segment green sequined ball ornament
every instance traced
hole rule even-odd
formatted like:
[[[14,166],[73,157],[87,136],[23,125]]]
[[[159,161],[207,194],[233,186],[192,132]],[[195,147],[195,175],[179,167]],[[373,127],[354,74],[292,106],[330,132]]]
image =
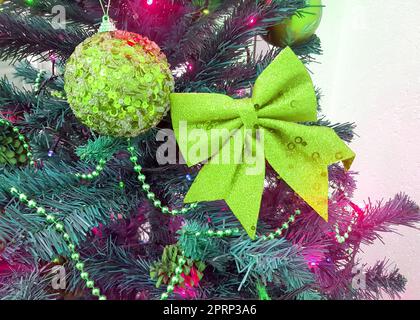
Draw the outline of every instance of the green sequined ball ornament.
[[[103,135],[123,137],[134,137],[157,125],[166,114],[169,109],[169,96],[174,87],[174,81],[166,57],[154,42],[137,34],[123,31],[111,31],[98,33],[87,39],[78,46],[67,62],[65,73],[65,89],[68,101],[76,117],[93,130]]]

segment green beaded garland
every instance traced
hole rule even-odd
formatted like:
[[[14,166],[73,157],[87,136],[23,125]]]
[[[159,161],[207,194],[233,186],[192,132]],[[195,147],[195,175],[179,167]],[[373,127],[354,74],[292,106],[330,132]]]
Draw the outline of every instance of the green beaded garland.
[[[75,261],[79,261],[80,257],[81,256],[77,253],[75,252],[71,254],[71,259]]]
[[[100,290],[97,288],[93,288],[91,292],[92,292],[92,295],[97,296],[99,297],[100,295]]]
[[[69,104],[77,117],[86,125],[98,133],[111,136],[128,137],[134,137],[157,125],[169,109],[169,96],[174,88],[174,80],[165,56],[154,42],[137,34],[123,31],[99,32],[79,45],[68,60],[65,72],[65,89]]]
[[[56,218],[52,215],[50,214],[49,213],[46,217],[47,222],[52,223],[56,221]]]
[[[88,280],[89,274],[86,272],[81,272],[80,275],[81,279],[86,280]]]
[[[27,204],[29,208],[35,208],[37,205],[35,201],[33,200],[29,200]]]
[[[301,212],[300,210],[296,210],[294,214],[293,214],[288,217],[288,222],[283,223],[281,228],[277,228],[274,232],[271,232],[265,235],[256,235],[255,240],[270,241],[282,235],[283,231],[288,229],[292,223],[296,222],[296,216],[300,216]],[[240,232],[239,228],[235,228],[231,229],[217,230],[208,229],[204,235],[200,232],[193,233],[194,236],[198,238],[203,237],[215,237],[219,238],[235,236],[239,236]],[[342,237],[338,234],[336,238],[342,244],[349,236],[348,232]],[[195,207],[198,205],[195,203],[191,205],[191,208]],[[339,233],[338,227],[336,227],[336,232]],[[184,232],[185,234],[190,232]]]
[[[351,220],[349,225],[347,226],[347,230],[345,231],[343,235],[341,235],[340,230],[338,223],[335,224],[335,231],[336,235],[335,237],[338,243],[340,244],[344,244],[350,237],[350,233],[352,232],[354,224],[355,226],[359,217],[359,213],[355,211],[354,210],[354,215],[355,215]]]
[[[77,270],[82,271],[84,268],[84,263],[82,262],[77,262],[75,266]]]
[[[156,207],[160,207],[161,205],[161,201],[159,200],[155,200],[153,203],[154,206]]]
[[[47,214],[45,209],[37,206],[36,201],[27,198],[25,194],[21,193],[14,187],[8,189],[12,195],[19,198],[20,201],[30,208],[35,209],[39,215],[40,214],[45,215],[45,219],[50,223],[54,223],[54,227],[61,233],[63,238],[67,243],[68,247],[72,253],[70,257],[76,262],[75,268],[80,271],[80,277],[85,281],[88,288],[92,288],[92,294],[98,297],[99,300],[106,300],[106,296],[101,294],[99,289],[94,287],[94,282],[89,279],[89,274],[83,270],[84,266],[83,262],[79,261],[80,257],[79,253],[75,252],[75,246],[73,243],[69,243],[71,240],[70,235],[64,231],[64,224],[60,222],[56,222],[56,218],[51,214]]]
[[[55,228],[56,230],[61,232],[62,231],[64,230],[64,225],[61,223],[59,222],[55,224]]]
[[[174,209],[170,210],[167,206],[163,206],[160,200],[156,199],[156,195],[151,191],[150,192],[151,186],[146,182],[146,176],[142,172],[142,166],[137,163],[138,159],[135,148],[131,144],[131,138],[127,138],[128,144],[127,150],[128,150],[130,154],[130,160],[134,166],[134,171],[138,173],[137,178],[141,185],[142,190],[145,191],[147,199],[150,200],[154,207],[158,208],[164,214],[169,214],[173,216],[176,216],[180,214],[184,214],[188,213],[192,209],[197,207],[196,203],[191,204],[190,207],[183,207],[179,209]]]

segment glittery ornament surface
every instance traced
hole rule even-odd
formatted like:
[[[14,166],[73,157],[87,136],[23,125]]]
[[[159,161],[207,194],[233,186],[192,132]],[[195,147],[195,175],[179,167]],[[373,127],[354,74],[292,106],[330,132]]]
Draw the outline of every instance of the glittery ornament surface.
[[[126,137],[134,137],[158,124],[168,111],[169,107],[169,96],[174,87],[174,81],[165,56],[154,42],[137,34],[123,31],[114,31],[95,34],[86,40],[78,46],[67,62],[65,74],[65,89],[70,106],[77,117],[86,125],[95,131],[104,135]]]

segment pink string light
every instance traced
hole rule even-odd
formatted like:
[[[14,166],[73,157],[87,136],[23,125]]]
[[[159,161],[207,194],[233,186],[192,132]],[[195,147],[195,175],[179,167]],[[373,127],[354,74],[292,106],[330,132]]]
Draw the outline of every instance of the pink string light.
[[[248,24],[250,26],[256,25],[255,24],[257,20],[255,16],[251,16],[249,19]]]
[[[187,61],[186,63],[188,71],[192,71],[193,70],[193,66],[192,63],[191,63]]]

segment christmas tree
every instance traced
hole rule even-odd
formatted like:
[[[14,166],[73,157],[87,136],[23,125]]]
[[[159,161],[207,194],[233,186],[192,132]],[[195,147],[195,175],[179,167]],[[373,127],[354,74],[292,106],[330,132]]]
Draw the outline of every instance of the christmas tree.
[[[15,77],[23,80],[26,86],[18,87],[6,76],[0,82],[0,299],[281,299],[375,299],[400,296],[407,281],[386,259],[366,267],[359,259],[360,245],[368,245],[399,225],[413,227],[420,221],[419,208],[403,193],[386,202],[359,206],[351,201],[355,187],[355,173],[348,170],[355,155],[347,145],[355,136],[353,123],[332,124],[321,112],[319,90],[315,90],[306,67],[321,53],[320,41],[314,33],[321,19],[322,3],[316,0],[227,0],[223,1],[153,0],[17,0],[2,2],[0,16],[0,58],[13,64]],[[183,135],[183,129],[206,134],[221,131],[215,142],[197,134],[192,141]],[[274,45],[268,52],[258,52],[255,47],[257,36]]]

